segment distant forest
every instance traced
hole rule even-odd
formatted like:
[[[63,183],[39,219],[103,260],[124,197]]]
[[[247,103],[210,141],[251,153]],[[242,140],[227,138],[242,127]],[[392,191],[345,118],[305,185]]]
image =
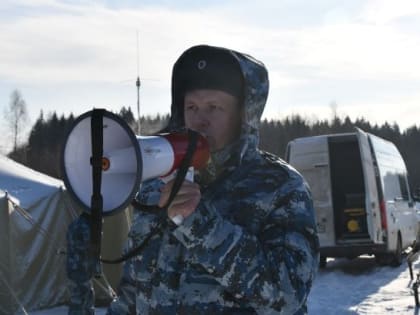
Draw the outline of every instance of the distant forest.
[[[281,120],[261,120],[260,135],[260,149],[270,152],[284,158],[287,142],[300,137],[335,133],[352,132],[357,127],[394,143],[400,151],[406,163],[409,174],[410,187],[413,193],[420,185],[420,128],[416,126],[401,131],[398,125],[385,123],[381,125],[373,125],[362,118],[353,121],[348,117],[343,118],[335,117],[330,120],[309,121],[298,115],[294,115]],[[33,169],[57,178],[62,178],[60,164],[62,147],[68,131],[76,118],[72,115],[68,117],[59,116],[54,112],[45,117],[42,111],[30,132],[28,142],[8,154],[11,158]],[[168,123],[169,115],[162,116],[158,115],[154,117],[142,117],[140,123],[142,135],[149,135],[157,132]],[[127,122],[137,134],[137,123],[130,108],[123,107],[117,115]]]

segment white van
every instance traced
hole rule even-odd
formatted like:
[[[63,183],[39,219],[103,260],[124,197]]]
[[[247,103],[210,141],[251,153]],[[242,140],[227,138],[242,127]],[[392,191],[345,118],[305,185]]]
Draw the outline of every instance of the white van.
[[[318,232],[321,248],[321,267],[325,267],[327,257],[344,257],[353,258],[363,254],[374,254],[378,263],[399,266],[402,261],[402,251],[414,243],[417,233],[417,217],[408,184],[406,166],[399,152],[393,143],[358,129],[353,133],[325,135],[295,139],[287,145],[286,160],[305,177],[311,189],[316,213]]]

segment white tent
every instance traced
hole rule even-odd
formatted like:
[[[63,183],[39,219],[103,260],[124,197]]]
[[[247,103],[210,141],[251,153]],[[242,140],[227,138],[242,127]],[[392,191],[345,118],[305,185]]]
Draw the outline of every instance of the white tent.
[[[65,272],[66,250],[66,233],[68,225],[76,218],[80,210],[75,207],[64,187],[63,182],[30,169],[3,156],[0,156],[0,307],[0,314],[12,314],[18,311],[28,311],[40,309],[66,303],[68,299],[67,280]],[[103,257],[119,257],[131,220],[128,210],[118,215],[105,220],[102,247]],[[97,283],[96,297],[102,300],[110,297],[106,279],[108,279],[111,286],[115,289],[119,280],[121,269],[120,265],[114,266],[104,266],[105,282]]]

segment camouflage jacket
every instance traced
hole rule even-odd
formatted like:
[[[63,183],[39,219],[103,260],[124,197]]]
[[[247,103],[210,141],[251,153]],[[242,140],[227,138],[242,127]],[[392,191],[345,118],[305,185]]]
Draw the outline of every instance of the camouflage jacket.
[[[153,213],[141,211],[137,214],[128,237],[127,249],[144,244],[143,250],[125,263],[123,275],[117,297],[108,309],[108,315],[123,314],[306,314],[306,302],[318,265],[318,243],[311,195],[302,177],[292,168],[279,158],[258,150],[258,126],[268,93],[268,77],[264,65],[248,56],[237,52],[223,49],[227,54],[231,54],[240,65],[245,79],[244,118],[240,140],[214,155],[207,170],[197,179],[202,188],[202,198],[196,210],[178,226],[169,221],[164,210]],[[159,179],[144,184],[138,197],[142,203],[155,203],[158,196]],[[173,100],[170,125],[173,128],[182,127],[182,116],[177,105]],[[175,63],[172,82],[176,81],[177,67]],[[221,49],[200,45],[197,49]],[[173,89],[174,101],[177,91]]]

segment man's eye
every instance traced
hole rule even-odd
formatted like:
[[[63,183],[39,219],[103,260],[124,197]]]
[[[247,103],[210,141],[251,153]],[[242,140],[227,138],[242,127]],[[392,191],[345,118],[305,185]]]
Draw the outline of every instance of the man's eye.
[[[210,105],[210,109],[211,111],[220,110],[221,109],[220,106],[218,106],[214,104],[212,105]]]

